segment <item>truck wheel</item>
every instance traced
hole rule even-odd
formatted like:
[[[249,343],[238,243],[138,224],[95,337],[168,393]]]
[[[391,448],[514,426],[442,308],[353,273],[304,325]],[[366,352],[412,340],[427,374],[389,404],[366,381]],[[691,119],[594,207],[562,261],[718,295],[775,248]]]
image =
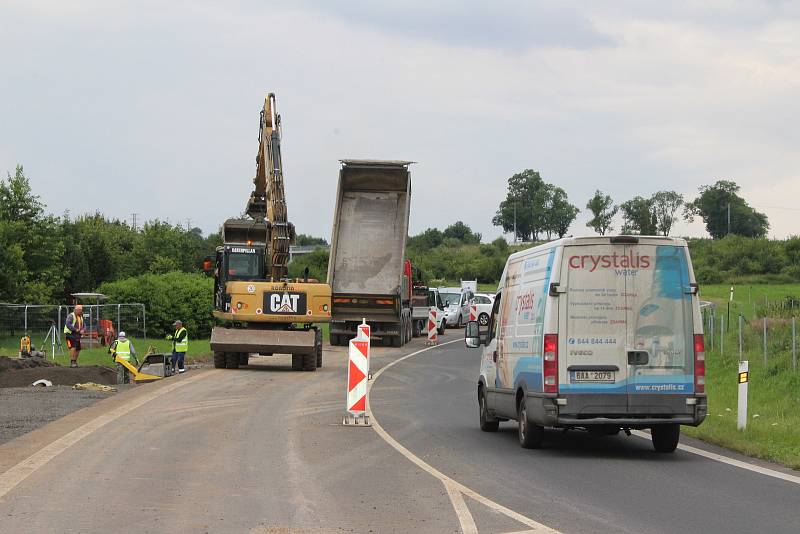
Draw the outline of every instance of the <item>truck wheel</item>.
[[[462,316],[460,312],[457,318],[456,328],[462,328]]]
[[[420,336],[422,330],[422,326],[419,321],[413,321],[412,328],[412,337],[416,338]]]
[[[480,326],[488,326],[489,322],[489,315],[486,313],[481,313],[478,318],[478,322]]]
[[[329,337],[329,341],[331,346],[337,346],[340,344],[339,335],[335,334],[330,334]]]
[[[292,354],[292,371],[303,371],[304,356],[300,354]]]
[[[651,436],[653,445],[656,452],[663,453],[669,453],[674,452],[678,445],[680,434],[680,424],[665,424],[652,427],[651,430]]]
[[[239,361],[239,366],[247,366],[249,363],[249,353],[239,353],[238,357]]]
[[[480,429],[485,432],[496,432],[499,427],[499,421],[490,417],[488,413],[488,409],[486,403],[484,388],[481,386],[478,391],[479,413],[479,417]]]
[[[226,353],[226,363],[225,367],[228,369],[237,369],[239,366],[239,357],[238,353],[232,352],[228,352],[230,353]]]
[[[384,347],[388,347],[392,346],[392,340],[390,336],[382,336],[381,340],[382,344]]]
[[[518,409],[518,436],[521,447],[528,449],[535,449],[541,447],[544,436],[544,428],[529,421],[527,413],[525,397],[523,396],[520,401]]]
[[[213,355],[214,367],[220,369],[226,367],[226,354],[223,352],[214,352]]]
[[[392,336],[390,339],[391,345],[394,347],[400,347],[402,346],[401,337],[400,335],[396,336]]]

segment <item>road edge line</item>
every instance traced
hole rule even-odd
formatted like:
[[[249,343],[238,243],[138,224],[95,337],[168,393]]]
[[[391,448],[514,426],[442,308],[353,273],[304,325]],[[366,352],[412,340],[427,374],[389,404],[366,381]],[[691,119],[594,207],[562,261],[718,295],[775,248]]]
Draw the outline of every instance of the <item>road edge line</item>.
[[[444,474],[422,460],[393,438],[379,423],[371,409],[370,399],[372,387],[383,372],[397,364],[419,354],[429,351],[442,346],[461,341],[457,339],[437,345],[424,348],[397,359],[384,366],[373,375],[373,379],[369,382],[366,403],[373,429],[382,439],[405,457],[424,471],[438,479],[444,486],[447,491],[463,532],[477,532],[477,530],[466,530],[470,528],[476,528],[472,516],[462,498],[460,500],[467,514],[464,514],[460,503],[455,502],[452,491],[456,491],[473,499],[489,508],[531,528],[535,532],[545,532],[553,534],[559,534],[559,532],[487,498]]]
[[[800,484],[800,477],[753,464],[708,451],[688,445],[679,443],[677,448],[684,451],[715,461],[745,470],[786,481],[791,483]],[[637,430],[632,430],[631,433],[641,438],[651,440],[650,434]]]
[[[53,441],[0,474],[0,501],[27,478],[70,447],[97,430],[149,402],[174,390],[214,374],[214,371],[207,371],[163,387],[142,396],[93,419]]]

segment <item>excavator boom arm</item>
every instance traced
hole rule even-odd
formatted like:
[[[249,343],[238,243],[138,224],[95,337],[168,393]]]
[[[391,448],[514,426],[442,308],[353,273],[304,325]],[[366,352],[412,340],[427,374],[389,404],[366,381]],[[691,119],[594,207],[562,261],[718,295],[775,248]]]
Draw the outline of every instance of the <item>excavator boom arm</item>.
[[[260,116],[258,153],[256,159],[256,173],[253,180],[254,189],[247,203],[246,210],[247,215],[259,223],[266,223],[267,233],[266,237],[267,253],[269,261],[269,276],[274,280],[279,280],[287,277],[288,273],[289,248],[295,236],[294,227],[288,220],[284,188],[281,154],[281,120],[276,108],[275,93],[269,93],[266,98]]]

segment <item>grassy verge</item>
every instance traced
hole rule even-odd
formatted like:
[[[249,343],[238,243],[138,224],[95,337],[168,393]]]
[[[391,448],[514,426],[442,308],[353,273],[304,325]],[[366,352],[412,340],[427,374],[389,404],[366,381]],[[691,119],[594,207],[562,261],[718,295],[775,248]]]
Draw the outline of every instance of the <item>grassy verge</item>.
[[[724,351],[720,351],[719,328],[716,327],[714,349],[710,348],[708,332],[706,336],[706,373],[709,413],[705,422],[698,428],[684,428],[687,434],[752,456],[778,462],[800,470],[800,370],[793,370],[790,318],[768,319],[768,359],[764,364],[762,319],[753,318],[755,302],[784,299],[788,295],[800,295],[800,284],[762,285],[734,287],[734,300],[731,304],[731,331],[724,337]],[[743,331],[743,360],[748,360],[750,372],[748,421],[746,431],[736,430],[738,387],[738,316],[740,312],[746,319]],[[701,287],[703,299],[717,303],[718,316],[726,314],[730,285],[713,285]]]
[[[84,348],[81,352],[79,358],[79,365],[98,365],[113,367],[113,363],[106,347],[98,347],[94,348]],[[132,338],[137,354],[141,356],[147,351],[149,346],[155,347],[157,353],[171,353],[172,347],[172,342],[165,339],[150,339],[146,340]],[[190,339],[189,350],[187,356],[188,361],[209,359],[212,354],[208,338],[204,339]],[[0,354],[14,356],[18,353],[18,338],[10,338],[0,339]],[[62,365],[69,365],[69,356],[65,343],[61,354],[56,347],[55,361],[51,359],[51,347],[47,343],[47,359]],[[327,341],[329,337],[329,324],[325,323],[320,325],[323,335],[323,340]],[[39,337],[34,337],[34,344],[38,346]]]

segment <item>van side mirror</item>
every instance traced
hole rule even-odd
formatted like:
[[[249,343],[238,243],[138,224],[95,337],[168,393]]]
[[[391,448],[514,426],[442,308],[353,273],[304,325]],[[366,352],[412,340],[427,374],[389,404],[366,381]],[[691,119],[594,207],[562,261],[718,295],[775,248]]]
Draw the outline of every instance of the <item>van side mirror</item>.
[[[481,346],[482,342],[479,329],[479,325],[477,321],[470,321],[466,323],[465,332],[465,343],[468,348],[477,348]]]

